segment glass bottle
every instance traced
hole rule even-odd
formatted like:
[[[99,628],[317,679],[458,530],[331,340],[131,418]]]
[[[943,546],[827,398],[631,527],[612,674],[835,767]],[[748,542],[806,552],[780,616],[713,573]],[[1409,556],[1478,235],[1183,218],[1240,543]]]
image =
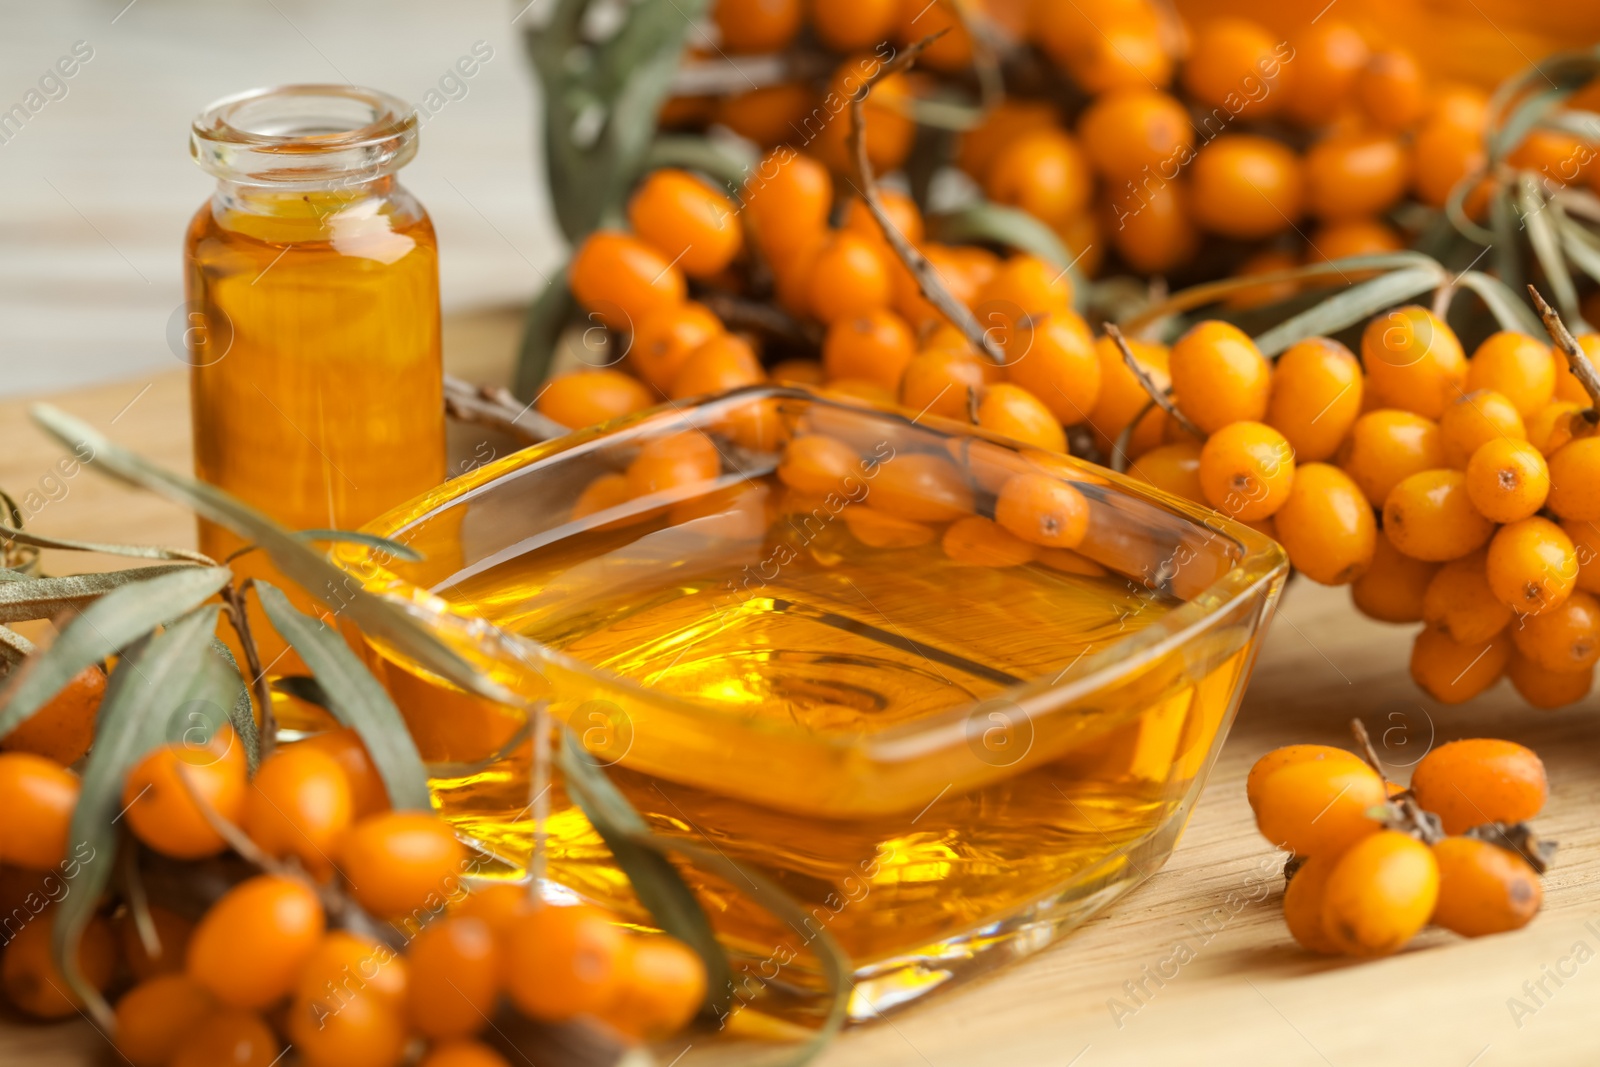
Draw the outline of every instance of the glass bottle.
[[[413,107],[385,93],[344,85],[298,85],[254,90],[218,101],[193,121],[191,154],[218,181],[215,193],[193,218],[185,243],[186,323],[196,474],[294,529],[352,529],[443,481],[446,466],[436,238],[426,211],[395,177],[417,150],[418,125]],[[200,549],[220,561],[242,545],[234,534],[202,520]],[[258,551],[239,558],[235,570],[286,586]],[[283,646],[259,618],[252,618],[265,665],[282,654]],[[277,675],[293,664],[292,656],[268,670]]]

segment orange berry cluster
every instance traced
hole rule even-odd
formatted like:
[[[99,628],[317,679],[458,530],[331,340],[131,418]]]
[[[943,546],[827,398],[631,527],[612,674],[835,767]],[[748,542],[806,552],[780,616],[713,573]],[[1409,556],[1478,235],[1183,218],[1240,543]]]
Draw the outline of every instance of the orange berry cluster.
[[[1248,772],[1247,795],[1263,836],[1301,861],[1292,871],[1283,902],[1286,924],[1297,942],[1314,952],[1369,957],[1395,953],[1430,923],[1464,936],[1473,937],[1519,929],[1531,920],[1543,903],[1539,874],[1520,852],[1466,832],[1489,823],[1519,824],[1539,813],[1548,792],[1544,766],[1533,751],[1509,741],[1474,739],[1451,742],[1431,751],[1416,765],[1409,790],[1400,793],[1366,762],[1342,748],[1312,744],[1290,745],[1264,755]],[[1429,820],[1395,830],[1375,816],[1395,794],[1436,817],[1442,833]]]
[[[280,746],[248,776],[242,745],[226,726],[205,745],[175,744],[155,750],[133,766],[123,790],[124,822],[143,846],[178,861],[217,856],[235,843],[268,869],[228,889],[194,921],[156,904],[137,919],[128,907],[91,919],[78,952],[81,974],[102,993],[120,988],[113,1039],[133,1067],[265,1067],[279,1060],[286,1040],[308,1067],[395,1067],[425,1044],[424,1067],[505,1067],[506,1058],[478,1040],[504,1000],[529,1018],[551,1022],[590,1017],[628,1042],[663,1036],[683,1026],[698,1011],[707,990],[703,963],[690,949],[670,937],[629,935],[614,916],[587,906],[556,907],[531,900],[526,886],[468,882],[477,865],[447,824],[432,813],[392,810],[382,780],[358,736],[339,729]],[[15,1007],[39,1019],[67,1017],[81,1008],[50,956],[53,903],[70,891],[71,867],[96,860],[69,848],[69,824],[81,789],[77,775],[50,756],[15,749],[0,756],[0,896],[9,942],[0,961],[0,988]],[[374,921],[387,924],[391,938],[376,939]],[[139,929],[144,917],[153,923],[155,939]]]

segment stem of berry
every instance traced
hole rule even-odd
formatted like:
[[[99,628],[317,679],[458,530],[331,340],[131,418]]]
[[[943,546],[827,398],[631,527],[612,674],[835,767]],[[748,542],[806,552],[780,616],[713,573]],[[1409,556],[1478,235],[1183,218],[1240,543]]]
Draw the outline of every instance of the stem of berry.
[[[1352,718],[1350,725],[1362,757],[1379,776],[1387,787],[1388,779],[1380,760],[1371,741],[1370,736],[1364,725],[1359,718]]]
[[[447,374],[444,378],[444,397],[446,413],[459,421],[487,425],[531,443],[538,443],[565,435],[569,430],[519,401],[508,390],[486,386],[476,386]]]
[[[247,617],[245,594],[254,581],[248,578],[236,586],[231,583],[223,587],[221,594],[229,621],[239,638],[245,657],[245,666],[250,675],[250,683],[260,710],[259,755],[263,759],[270,755],[276,743],[276,725],[272,702],[272,694]]]
[[[1591,424],[1600,424],[1600,375],[1583,350],[1556,312],[1533,286],[1529,284],[1528,289],[1534,304],[1552,340],[1565,356],[1574,375],[1584,387],[1594,406],[1583,414]]]
[[[1182,429],[1202,439],[1206,436],[1191,420],[1178,409],[1166,392],[1156,384],[1137,361],[1121,330],[1115,324],[1107,322],[1104,327],[1106,333],[1117,346],[1129,371],[1155,404],[1161,407]]]
[[[916,280],[922,296],[964,335],[974,349],[996,364],[1005,365],[1005,354],[985,331],[969,309],[951,294],[925,256],[898,230],[882,205],[871,164],[867,155],[865,103],[873,87],[881,80],[909,69],[918,55],[948,30],[917,41],[878,68],[851,97],[848,142],[854,163],[857,189],[890,247]]]

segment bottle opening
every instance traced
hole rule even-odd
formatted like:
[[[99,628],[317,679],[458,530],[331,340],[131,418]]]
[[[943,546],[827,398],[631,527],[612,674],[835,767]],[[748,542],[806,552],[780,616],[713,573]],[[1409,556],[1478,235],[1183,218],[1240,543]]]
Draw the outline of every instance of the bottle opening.
[[[191,153],[202,168],[222,179],[247,184],[317,187],[333,182],[364,181],[392,174],[415,155],[418,129],[415,108],[398,98],[375,90],[345,85],[293,85],[253,90],[217,101],[194,120],[191,130]]]

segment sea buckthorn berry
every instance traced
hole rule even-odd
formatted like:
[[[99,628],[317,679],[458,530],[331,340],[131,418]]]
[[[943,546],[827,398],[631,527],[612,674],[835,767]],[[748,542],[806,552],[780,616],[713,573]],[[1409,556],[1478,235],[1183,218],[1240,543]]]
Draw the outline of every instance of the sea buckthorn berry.
[[[1544,669],[1555,673],[1590,672],[1600,657],[1600,601],[1585,591],[1574,591],[1559,607],[1524,619],[1512,632],[1513,643],[1522,657]]]
[[[862,315],[838,319],[828,327],[823,346],[823,366],[828,378],[872,381],[891,390],[898,388],[906,367],[915,355],[916,343],[910,327],[896,314],[883,308]]]
[[[1075,139],[1058,128],[1042,128],[1023,133],[1002,149],[989,171],[985,190],[992,201],[1022,209],[1048,224],[1056,224],[1083,212],[1089,204],[1093,188],[1093,176],[1087,159]]]
[[[1294,762],[1274,770],[1259,783],[1256,808],[1257,826],[1269,842],[1302,856],[1337,855],[1382,827],[1366,813],[1384,802],[1385,792],[1380,776],[1364,763],[1326,759]]]
[[[1049,408],[1026,389],[1011,384],[987,385],[977,406],[977,424],[982,428],[1032,446],[1056,452],[1066,452],[1066,437],[1061,425]]]
[[[760,362],[750,344],[741,337],[724,333],[713,337],[692,352],[684,361],[674,378],[668,394],[674,399],[719,393],[758,383],[765,378]]]
[[[225,1009],[200,1022],[182,1041],[170,1062],[170,1067],[270,1067],[282,1057],[281,1044],[269,1026],[253,1011]]]
[[[187,973],[224,1005],[242,1008],[266,1008],[286,996],[294,987],[302,968],[321,942],[325,927],[325,912],[315,892],[301,880],[277,875],[260,875],[240,883],[224,894],[198,923],[187,950]]]
[[[1362,335],[1362,362],[1367,375],[1367,385],[1375,401],[1387,407],[1410,411],[1437,420],[1448,405],[1461,394],[1467,368],[1461,345],[1448,326],[1426,309],[1414,305],[1401,308],[1370,320]]]
[[[115,1043],[118,1051],[134,1067],[164,1067],[172,1059],[183,1040],[216,1009],[215,1000],[187,975],[168,974],[154,977],[133,988],[117,1002],[115,1012]]]
[[[1434,118],[1426,122],[1417,132],[1412,144],[1412,186],[1418,198],[1427,205],[1438,208],[1444,207],[1456,185],[1469,175],[1482,169],[1487,159],[1481,126],[1464,127],[1446,118]]]
[[[831,324],[845,318],[863,316],[888,306],[892,295],[890,276],[879,245],[854,233],[840,232],[820,252],[812,271],[808,287],[808,303],[813,314],[823,322]]]
[[[0,753],[0,803],[7,815],[0,823],[0,862],[33,870],[53,870],[66,855],[72,814],[81,791],[78,776],[54,761],[28,752]]]
[[[845,491],[847,480],[861,474],[861,460],[855,449],[836,438],[818,434],[807,434],[794,438],[787,446],[777,470],[778,477],[786,484],[800,491],[821,496]]]
[[[1395,136],[1374,132],[1350,131],[1333,133],[1312,147],[1305,159],[1306,205],[1310,214],[1329,221],[1358,220],[1381,214],[1398,201],[1405,191],[1408,180],[1408,161],[1405,148]]]
[[[1542,709],[1551,710],[1575,704],[1587,697],[1593,688],[1594,671],[1551,672],[1514,652],[1507,666],[1506,674],[1516,690],[1530,705]]]
[[[719,0],[713,7],[712,16],[718,28],[721,47],[731,52],[743,53],[779,52],[794,39],[802,25],[802,0]]]
[[[817,387],[823,385],[827,379],[820,360],[795,358],[780,361],[770,368],[769,375],[774,382]]]
[[[938,0],[919,4],[902,1],[898,7],[896,37],[903,44],[910,44],[926,36],[941,34],[919,57],[931,69],[949,73],[960,72],[971,68],[973,59],[973,43],[965,22],[956,5],[962,0]]]
[[[991,282],[1000,269],[1003,262],[1002,257],[986,248],[973,245],[958,245],[951,249],[958,265],[970,288],[975,292],[979,292]]]
[[[905,194],[890,190],[879,190],[878,198],[895,231],[914,245],[922,245],[925,234],[924,221],[914,200]],[[884,231],[864,200],[858,197],[852,200],[846,212],[843,229],[879,243],[885,243]]]
[[[493,1013],[500,988],[501,960],[494,929],[482,919],[457,916],[428,924],[413,940],[407,951],[411,972],[406,1014],[412,1027],[429,1039],[466,1038],[480,1031]]]
[[[1338,955],[1341,950],[1323,929],[1323,908],[1328,880],[1340,857],[1333,855],[1321,855],[1309,859],[1298,869],[1285,887],[1283,901],[1284,916],[1287,927],[1297,943],[1307,950],[1327,955]]]
[[[962,134],[956,153],[957,165],[981,184],[985,182],[987,175],[999,153],[1021,134],[1042,128],[1054,127],[1059,123],[1055,107],[1046,101],[1025,99],[1007,96],[986,112],[979,124]]]
[[[350,786],[354,817],[359,818],[388,809],[390,805],[386,787],[363,742],[354,729],[342,728],[321,733],[297,742],[298,746],[320,750],[333,757],[340,765]]]
[[[606,327],[621,332],[631,331],[652,313],[662,308],[682,304],[686,294],[686,283],[680,269],[650,246],[630,235],[609,231],[599,231],[589,236],[579,248],[571,263],[569,278],[573,294],[580,304],[599,318]]]
[[[1280,355],[1273,370],[1265,422],[1285,436],[1299,461],[1310,463],[1328,459],[1334,455],[1361,413],[1363,385],[1360,363],[1344,345],[1327,338],[1310,338],[1294,345]]]
[[[0,990],[17,1009],[37,1019],[58,1019],[70,1016],[82,1009],[82,1003],[71,991],[65,978],[55,965],[52,945],[53,927],[57,911],[47,910],[24,925],[10,937],[0,961]],[[114,937],[103,917],[93,916],[85,927],[77,952],[77,965],[82,977],[95,989],[103,991],[109,986],[116,970],[116,949]]]
[[[1270,138],[1247,134],[1223,134],[1202,148],[1191,166],[1190,186],[1194,216],[1202,228],[1223,236],[1246,240],[1261,239],[1290,228],[1302,213],[1304,201],[1304,181],[1300,162],[1289,148]]]
[[[1003,261],[988,282],[977,291],[974,304],[981,310],[987,305],[995,305],[995,310],[1002,310],[1008,317],[1057,315],[1072,312],[1072,284],[1067,271],[1037,256],[1020,254]]]
[[[946,530],[942,539],[942,547],[947,557],[954,563],[967,566],[1002,567],[1017,566],[1033,561],[1040,551],[1036,546],[1024,541],[994,521],[980,516],[969,516],[952,523]]]
[[[1487,442],[1501,439],[1525,440],[1526,433],[1522,419],[1515,406],[1503,394],[1490,390],[1478,390],[1458,398],[1446,407],[1438,422],[1447,466],[1465,471],[1474,453]]]
[[[1439,895],[1432,918],[1433,923],[1462,936],[1477,937],[1519,929],[1530,921],[1542,906],[1542,888],[1538,875],[1521,856],[1490,843],[1468,837],[1449,837],[1431,846],[1439,871]]]
[[[966,421],[969,390],[980,391],[985,387],[986,375],[983,363],[978,357],[948,350],[931,350],[920,353],[907,364],[900,386],[900,404],[913,411]]]
[[[1487,561],[1487,578],[1497,597],[1519,615],[1535,615],[1558,608],[1575,588],[1578,569],[1576,550],[1569,536],[1556,524],[1536,515],[1501,527],[1490,540]]]
[[[1527,421],[1527,439],[1547,458],[1573,439],[1585,424],[1579,414],[1584,406],[1576,403],[1555,401],[1543,408]],[[1575,415],[1579,421],[1574,423]]]
[[[1274,517],[1276,539],[1282,543],[1294,566],[1312,580],[1325,585],[1343,585],[1354,581],[1371,565],[1378,537],[1372,509],[1356,484],[1341,469],[1321,462],[1297,466],[1289,493]]]
[[[1242,421],[1260,422],[1268,413],[1272,369],[1252,340],[1235,326],[1221,321],[1206,321],[1196,324],[1173,345],[1170,354],[1170,370],[1177,408],[1204,432],[1211,435],[1231,423]]]
[[[1493,592],[1487,580],[1485,553],[1477,552],[1443,565],[1430,581],[1423,602],[1423,620],[1462,645],[1483,644],[1504,630],[1512,620],[1514,614]]]
[[[1466,388],[1470,390],[1491,389],[1510,400],[1524,418],[1533,416],[1554,398],[1557,365],[1548,345],[1521,333],[1502,331],[1489,336],[1477,348],[1467,366]]]
[[[872,548],[889,549],[909,548],[930,543],[938,536],[938,532],[927,524],[898,518],[892,515],[863,506],[849,506],[842,511],[848,528],[855,539]]]
[[[387,945],[373,939],[344,931],[333,931],[326,934],[302,966],[296,980],[293,996],[302,1001],[315,1004],[329,1011],[336,1011],[344,1000],[357,995],[371,995],[395,1007],[403,1006],[407,999],[411,973],[409,961]]]
[[[742,248],[743,234],[735,205],[724,195],[685,170],[666,168],[652,172],[637,188],[628,204],[628,219],[634,234],[680,267],[687,276],[698,278],[710,277],[727,268]]]
[[[717,102],[716,121],[764,148],[770,148],[788,141],[818,105],[815,94],[810,85],[799,82],[787,82],[761,87],[724,97]]]
[[[1462,643],[1435,629],[1423,629],[1414,641],[1409,667],[1413,680],[1438,701],[1445,704],[1460,704],[1475,697],[1495,684],[1503,673],[1511,651],[1511,641],[1504,631],[1484,641]]]
[[[1543,179],[1556,185],[1570,184],[1579,180],[1587,163],[1595,158],[1595,150],[1582,139],[1563,131],[1540,129],[1533,129],[1506,157],[1507,164],[1516,168],[1533,172]]]
[[[309,1067],[397,1067],[404,1057],[408,1036],[400,1009],[390,1001],[367,990],[350,995],[332,1005],[318,1000],[296,999],[288,1011],[286,1030],[302,1063]]]
[[[1288,116],[1303,126],[1320,127],[1330,122],[1342,111],[1352,95],[1356,79],[1369,56],[1370,51],[1361,33],[1349,24],[1328,19],[1319,21],[1291,38],[1292,54],[1292,75],[1283,91],[1285,95],[1284,109]]]
[[[1545,767],[1536,753],[1522,745],[1499,739],[1466,739],[1447,743],[1433,749],[1415,766],[1410,787],[1421,807],[1439,816],[1446,834],[1459,834],[1472,827],[1490,822],[1515,823],[1533,818],[1542,809],[1549,793]]]
[[[1212,108],[1225,108],[1231,113],[1263,118],[1279,112],[1284,102],[1279,83],[1283,65],[1279,41],[1257,22],[1239,18],[1219,18],[1200,26],[1182,73],[1182,84],[1200,104]]]
[[[1430,848],[1407,834],[1385,829],[1353,845],[1330,872],[1324,894],[1324,933],[1341,952],[1362,957],[1382,956],[1397,951],[1421,931],[1432,915],[1439,893],[1439,870]]]
[[[585,487],[574,502],[570,517],[574,521],[623,505],[634,498],[634,492],[625,474],[613,473],[599,475]],[[595,527],[599,529],[611,529],[630,524],[634,515]]]
[[[456,888],[466,851],[448,824],[430,813],[409,811],[385,813],[357,822],[344,837],[338,858],[357,901],[376,917],[394,919],[443,901]]]
[[[1056,478],[1042,474],[1020,473],[1007,480],[997,497],[995,508],[995,520],[1009,532],[1030,543],[1046,547],[1072,549],[1081,543],[1088,529],[1089,504],[1076,489]]]
[[[955,465],[942,457],[919,453],[897,455],[881,465],[866,501],[871,508],[914,522],[947,522],[974,512],[973,492]]]
[[[615,995],[624,976],[625,935],[604,912],[588,906],[560,907],[545,905],[532,909],[514,921],[504,945],[508,991],[512,1003],[525,1015],[541,1021],[558,1022],[601,1010]]]
[[[1232,423],[1213,433],[1202,448],[1199,478],[1208,502],[1226,514],[1242,521],[1254,521],[1275,514],[1288,500],[1296,476],[1294,452],[1282,434],[1263,423],[1246,421]]]
[[[432,1047],[419,1063],[417,1067],[511,1067],[510,1062],[487,1045],[477,1041],[458,1040],[445,1042]]]
[[[1174,443],[1153,448],[1139,456],[1129,467],[1130,476],[1171,494],[1201,504],[1207,503],[1200,477],[1202,445],[1191,441]]]
[[[142,981],[164,974],[177,973],[183,970],[187,945],[193,931],[193,923],[162,906],[150,904],[147,911],[157,943],[149,947],[145,944],[131,910],[119,916],[115,924],[121,952],[135,980]]]
[[[497,882],[493,883],[466,882],[466,893],[452,897],[450,901],[450,914],[455,917],[478,919],[488,924],[498,942],[503,937],[513,921],[530,907],[529,887],[524,883]]]
[[[1482,130],[1486,124],[1489,99],[1486,90],[1476,86],[1454,81],[1446,81],[1435,85],[1425,112],[1425,118],[1429,121],[1449,122],[1465,129]]]
[[[1405,411],[1384,409],[1366,412],[1357,419],[1338,455],[1338,463],[1352,478],[1375,507],[1382,507],[1389,493],[1408,476],[1445,466],[1445,454],[1439,425],[1430,419]]]
[[[91,666],[78,673],[54,696],[28,718],[0,738],[0,750],[30,753],[47,758],[63,766],[72,765],[85,754],[93,740],[95,720],[106,684],[106,676],[98,666]]]
[[[332,859],[338,840],[353,820],[353,802],[350,786],[340,765],[332,756],[316,749],[292,745],[281,747],[262,762],[247,791],[241,827],[269,855],[283,858],[294,855],[318,879],[327,879],[333,873]]]
[[[920,334],[930,329],[949,325],[942,313],[923,297],[916,277],[895,257],[891,256],[892,308],[910,323]],[[943,284],[957,302],[970,306],[976,299],[977,291],[971,284],[966,265],[954,250],[929,243],[922,250],[932,272]]]
[[[1406,50],[1392,49],[1373,53],[1357,77],[1355,89],[1357,99],[1368,122],[1376,128],[1393,132],[1409,130],[1422,116],[1426,107],[1425,78],[1414,57]]]
[[[1185,106],[1171,94],[1146,87],[1134,87],[1106,94],[1092,101],[1079,120],[1078,134],[1090,162],[1103,177],[1115,185],[1138,180],[1149,172],[1165,179],[1193,156],[1194,129]]]
[[[1351,586],[1352,601],[1359,611],[1375,620],[1392,623],[1408,623],[1422,621],[1425,613],[1425,593],[1440,565],[1413,559],[1399,552],[1386,537],[1378,536],[1376,540],[1373,558],[1367,569]]]
[[[1600,593],[1600,524],[1587,521],[1564,520],[1559,524],[1572,541],[1579,568],[1576,587],[1592,593]]]
[[[1534,515],[1544,504],[1549,491],[1549,472],[1545,461],[1536,448],[1527,442],[1502,438],[1485,443],[1474,454],[1467,467],[1467,490],[1473,504],[1484,516],[1500,523],[1511,523]]]
[[[563,426],[577,428],[604,422],[643,410],[655,401],[647,386],[631,376],[612,369],[584,369],[560,375],[551,380],[539,396],[536,405],[540,412]]]
[[[628,363],[645,381],[663,394],[669,390],[676,375],[692,352],[724,331],[723,323],[704,305],[692,301],[656,310],[636,324],[627,352]]]
[[[237,824],[242,814],[246,795],[246,767],[243,749],[230,727],[224,726],[206,747],[175,743],[155,750],[138,762],[126,778],[122,795],[126,821],[136,837],[157,851],[179,859],[194,859],[221,853],[227,846],[196,802],[196,797],[222,819]]]
[[[1306,762],[1317,761],[1365,765],[1358,756],[1344,749],[1333,746],[1314,744],[1294,744],[1272,750],[1257,760],[1248,773],[1246,785],[1247,799],[1253,811],[1258,809],[1261,788],[1267,777],[1283,767]]]
[[[1549,458],[1550,489],[1548,501],[1550,509],[1564,520],[1587,521],[1600,520],[1600,435],[1575,439],[1556,450]]]
[[[1125,191],[1114,194],[1107,204],[1108,229],[1119,255],[1138,271],[1153,274],[1174,270],[1192,260],[1200,245],[1200,235],[1194,224],[1188,186],[1173,181],[1134,191]]]
[[[1383,506],[1383,527],[1385,535],[1401,552],[1418,559],[1440,562],[1463,556],[1487,543],[1495,530],[1494,523],[1476,510],[1467,491],[1466,477],[1461,471],[1431,470],[1408,476],[1391,490]]]
[[[909,154],[915,134],[915,125],[908,113],[913,94],[910,83],[903,74],[892,74],[876,82],[865,105],[866,125],[865,146],[869,163],[875,172],[884,173],[898,169]],[[841,106],[811,140],[807,148],[820,158],[836,173],[847,175],[854,172],[853,152],[847,141],[851,120],[846,108]],[[848,102],[867,80],[878,72],[885,61],[874,53],[855,56],[842,62],[829,81],[824,96],[825,106],[831,109],[833,101]]]
[[[1317,228],[1308,238],[1309,249],[1306,262],[1329,262],[1340,259],[1398,251],[1405,247],[1405,240],[1390,226],[1376,219],[1356,219],[1328,223]]]
[[[1086,421],[1100,399],[1104,377],[1092,336],[1081,318],[1071,311],[1060,311],[1035,321],[1013,336],[1005,351],[1007,361],[1003,372],[1009,381],[1030,393],[1063,425],[1077,425]]]
[[[807,240],[822,234],[826,229],[833,196],[832,179],[823,165],[785,145],[779,147],[762,159],[744,183],[742,198],[759,244],[775,262],[798,250]]]
[[[1166,87],[1172,81],[1172,59],[1159,31],[1154,25],[1119,19],[1094,36],[1080,40],[1067,54],[1054,57],[1066,67],[1073,81],[1092,96],[1132,87]]]
[[[679,1030],[691,1020],[704,1002],[706,990],[706,977],[703,963],[695,953],[680,941],[667,936],[648,936],[628,939],[621,966],[622,974],[617,994],[601,1015],[616,1028],[629,1036],[645,1039],[665,1037]]]
[[[651,441],[643,446],[629,466],[626,477],[635,497],[673,490],[714,480],[721,471],[721,456],[715,444],[703,433],[696,430],[677,433]]]
[[[1102,449],[1108,451],[1125,428],[1137,418],[1141,422],[1129,438],[1129,456],[1137,456],[1160,443],[1161,424],[1166,414],[1151,404],[1150,397],[1127,366],[1119,346],[1109,337],[1103,336],[1093,343],[1100,371],[1100,389],[1087,421]],[[1129,338],[1127,343],[1137,363],[1158,388],[1170,387],[1169,354],[1167,346]],[[1148,407],[1151,411],[1141,417]]]

